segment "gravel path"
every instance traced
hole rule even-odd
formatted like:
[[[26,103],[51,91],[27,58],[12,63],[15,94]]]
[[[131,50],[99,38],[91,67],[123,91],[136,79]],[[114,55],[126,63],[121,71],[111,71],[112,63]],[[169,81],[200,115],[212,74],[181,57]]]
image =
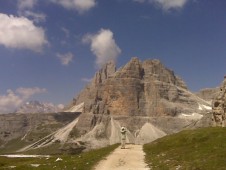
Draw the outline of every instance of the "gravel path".
[[[118,148],[104,160],[101,161],[95,168],[95,170],[149,170],[148,166],[147,165],[144,161],[144,157],[145,153],[143,151],[142,145],[133,145],[129,144],[131,145],[126,145],[126,149],[121,149],[120,147]]]

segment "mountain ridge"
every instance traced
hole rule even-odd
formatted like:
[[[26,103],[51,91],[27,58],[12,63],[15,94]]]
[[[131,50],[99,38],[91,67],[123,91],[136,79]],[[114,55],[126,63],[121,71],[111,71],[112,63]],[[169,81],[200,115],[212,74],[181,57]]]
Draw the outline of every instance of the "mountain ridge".
[[[71,102],[64,110],[61,114],[75,114],[76,118],[71,119],[69,123],[59,126],[59,130],[55,129],[50,136],[43,136],[37,144],[41,146],[46,146],[45,142],[52,144],[55,139],[63,145],[65,143],[73,143],[78,144],[82,142],[86,147],[86,149],[99,148],[111,144],[120,143],[120,128],[124,125],[127,129],[127,142],[131,143],[142,144],[150,142],[165,135],[178,132],[184,129],[211,126],[211,120],[210,116],[211,110],[211,103],[189,91],[184,81],[171,70],[166,67],[158,60],[152,59],[141,61],[137,58],[133,58],[124,66],[117,70],[114,62],[107,63],[103,68],[96,72],[92,80]],[[62,136],[67,136],[66,140],[53,135],[59,131]],[[35,140],[30,149],[37,148]],[[24,135],[27,133],[26,129],[23,134]],[[3,125],[0,121],[0,127]],[[69,134],[75,133],[74,136]],[[72,113],[75,111],[80,113]],[[67,129],[64,134],[64,129]]]
[[[211,108],[210,103],[201,98],[189,91],[186,85],[182,79],[175,75],[173,71],[165,67],[160,61],[155,59],[146,60],[142,62],[137,58],[133,58],[125,65],[117,70],[113,62],[108,63],[99,71],[95,75],[90,84],[89,84],[72,100],[71,107],[84,102],[84,109],[80,117],[76,127],[82,136],[83,137],[75,140],[81,140],[92,143],[89,145],[97,147],[98,142],[102,145],[107,145],[112,137],[112,129],[117,128],[113,131],[119,131],[121,126],[126,126],[128,131],[127,138],[129,143],[146,143],[151,141],[146,132],[149,131],[155,133],[151,127],[154,127],[162,131],[166,134],[177,132],[191,125],[195,122],[200,120],[204,116],[206,112],[210,112]],[[120,142],[120,136],[118,133],[115,137],[115,142]],[[156,138],[161,137],[160,133]]]
[[[54,113],[61,112],[63,109],[63,105],[59,105],[57,106],[51,103],[47,102],[42,102],[35,100],[31,100],[33,101],[29,101],[23,104],[18,108],[16,110],[14,113]]]

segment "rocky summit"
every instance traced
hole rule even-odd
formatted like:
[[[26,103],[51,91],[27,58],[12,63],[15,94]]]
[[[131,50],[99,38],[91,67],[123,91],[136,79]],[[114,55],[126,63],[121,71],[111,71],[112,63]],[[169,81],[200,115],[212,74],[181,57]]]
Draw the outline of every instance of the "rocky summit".
[[[98,147],[109,144],[120,142],[120,127],[124,125],[127,129],[127,142],[134,143],[146,143],[154,140],[167,134],[177,132],[202,119],[204,115],[212,109],[210,103],[200,98],[195,94],[191,93],[182,79],[175,75],[173,71],[167,68],[158,60],[147,60],[142,62],[137,58],[133,58],[125,65],[117,70],[115,64],[111,62],[107,64],[99,71],[95,75],[92,81],[78,96],[74,98],[70,106],[71,107],[84,103],[83,111],[76,126],[81,136],[81,138],[74,140],[81,140],[90,143],[90,146],[94,147]]]
[[[199,96],[189,91],[186,85],[182,79],[175,75],[173,71],[165,67],[160,61],[155,59],[151,60],[141,61],[137,58],[132,58],[126,65],[116,70],[115,62],[109,62],[95,74],[92,80],[72,101],[64,110],[62,113],[46,114],[31,114],[18,114],[2,115],[0,123],[0,143],[3,147],[7,146],[7,142],[12,139],[16,139],[24,142],[22,149],[17,147],[17,151],[21,152],[42,147],[46,147],[56,143],[65,144],[76,144],[76,149],[84,146],[88,149],[102,147],[110,144],[119,143],[121,139],[120,130],[122,126],[126,127],[126,141],[129,143],[142,144],[150,142],[160,137],[186,129],[207,126],[211,126],[211,109],[211,98],[206,99],[206,93],[211,94],[216,92],[210,90],[199,93]],[[27,104],[25,108],[34,108],[33,105]],[[13,121],[12,131],[7,130]],[[66,120],[62,120],[65,116]],[[41,123],[45,120],[45,124]]]

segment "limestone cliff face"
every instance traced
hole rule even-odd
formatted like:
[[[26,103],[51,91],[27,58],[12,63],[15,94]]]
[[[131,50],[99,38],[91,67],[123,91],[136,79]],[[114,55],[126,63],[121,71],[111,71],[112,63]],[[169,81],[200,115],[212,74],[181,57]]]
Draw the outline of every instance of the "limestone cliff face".
[[[138,116],[146,116],[167,115],[171,115],[176,113],[165,106],[164,102],[159,99],[163,99],[167,101],[176,101],[178,98],[178,90],[174,87],[177,86],[187,90],[185,83],[180,79],[176,77],[172,71],[167,69],[157,60],[149,60],[142,62],[137,59],[139,58],[133,58],[129,63],[119,70],[110,78],[106,81],[104,89],[103,98],[106,103],[108,107],[108,112],[112,115]]]
[[[142,62],[137,58],[134,58],[123,67],[116,71],[115,66],[112,62],[108,64],[96,74],[93,80],[74,100],[73,105],[76,105],[83,102],[85,103],[85,107],[84,112],[88,113],[109,115],[140,116],[154,116],[161,115],[159,116],[168,115],[175,116],[177,113],[191,109],[191,104],[198,108],[197,101],[191,98],[192,94],[189,93],[185,83],[179,77],[175,76],[174,72],[168,69],[158,60],[149,60]]]
[[[77,127],[81,134],[86,134],[90,137],[107,140],[112,138],[112,122],[117,122],[118,126],[113,127],[119,127],[123,125],[127,127],[130,134],[128,137],[132,142],[136,141],[141,141],[141,139],[135,139],[140,136],[140,134],[143,126],[148,127],[152,127],[152,125],[145,125],[146,123],[152,123],[167,133],[172,133],[180,130],[195,119],[199,119],[202,117],[201,113],[204,113],[209,105],[206,101],[200,98],[188,90],[186,85],[181,78],[177,77],[174,72],[165,67],[159,60],[147,60],[142,62],[137,58],[132,58],[126,65],[117,70],[113,62],[109,63],[97,73],[95,75],[92,81],[73,101],[73,105],[77,105],[84,102],[84,111],[81,115],[78,122]]]
[[[225,127],[226,123],[226,77],[225,75],[224,80],[220,88],[220,90],[218,94],[214,100],[213,101],[212,109],[213,111],[213,126],[220,126]]]
[[[215,87],[217,88],[208,88],[202,89],[198,92],[196,93],[197,95],[198,96],[203,99],[207,101],[212,102],[216,97],[219,93],[220,91],[220,87]]]
[[[127,64],[116,72],[115,65],[112,63],[108,64],[96,74],[91,84],[86,87],[74,100],[74,105],[84,102],[85,104],[85,112],[88,113],[109,115],[140,116],[158,116],[169,115],[174,116],[181,112],[188,112],[185,110],[190,110],[194,107],[198,108],[198,104],[191,93],[188,90],[185,83],[179,77],[175,76],[174,72],[168,69],[158,60],[149,60],[142,62],[138,58],[134,58]]]

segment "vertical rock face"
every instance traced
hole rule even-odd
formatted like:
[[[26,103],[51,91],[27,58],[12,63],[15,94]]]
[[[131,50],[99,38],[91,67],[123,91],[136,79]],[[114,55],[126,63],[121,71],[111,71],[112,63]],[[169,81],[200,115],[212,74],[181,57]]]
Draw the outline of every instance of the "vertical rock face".
[[[174,101],[178,100],[178,96],[179,92],[175,86],[177,86],[185,90],[187,89],[185,83],[180,79],[176,77],[172,71],[167,69],[161,64],[159,60],[148,60],[141,63],[138,58],[133,58],[129,63],[119,70],[110,78],[106,82],[104,86],[103,96],[103,100],[105,101],[108,108],[108,113],[113,115],[136,116],[144,116],[167,115],[176,114],[169,109],[171,108],[165,108],[165,103],[159,99],[162,99],[168,101]]]
[[[212,102],[215,97],[216,99],[216,97],[218,94],[220,90],[220,88],[218,87],[214,88],[208,88],[202,89],[198,92],[196,93],[197,95],[198,96],[203,99],[207,101]]]
[[[226,123],[226,77],[225,75],[224,80],[220,88],[220,91],[216,98],[214,99],[212,108],[213,116],[213,126],[220,126],[224,127]]]
[[[106,101],[107,109],[109,114],[116,115],[133,116],[143,114],[141,109],[140,111],[140,98],[142,98],[143,90],[143,84],[142,80],[143,72],[142,66],[140,62],[137,58],[134,58],[120,70],[115,73],[114,76],[107,80],[105,85],[104,88],[103,96],[103,100]]]
[[[80,116],[80,120],[77,125],[79,129],[82,134],[87,132],[94,128],[96,124],[101,122],[101,116],[96,117],[97,113],[99,115],[104,115],[108,114],[108,111],[106,105],[106,101],[103,100],[104,85],[108,79],[110,79],[116,71],[116,67],[114,62],[109,62],[101,69],[96,73],[90,84],[85,87],[77,97],[73,99],[72,106],[80,104],[80,103],[84,103],[84,112],[85,113]]]
[[[191,118],[188,121],[186,116],[197,115],[196,113],[204,112],[203,108],[208,105],[205,101],[188,91],[186,84],[170,70],[163,65],[159,60],[147,60],[142,62],[137,58],[133,58],[124,66],[116,71],[115,63],[110,62],[98,72],[95,75],[92,81],[73,101],[72,105],[77,105],[84,102],[84,111],[81,115],[78,122],[77,127],[81,134],[89,134],[89,139],[91,135],[95,138],[104,138],[108,139],[112,136],[111,131],[112,118],[117,124],[126,126],[130,135],[130,140],[135,141],[142,141],[135,138],[143,135],[138,135],[140,134],[145,123],[153,122],[154,124],[162,126],[162,130],[166,130],[173,133],[177,127],[182,127],[187,125],[183,123],[185,122],[189,123]],[[164,117],[175,118],[182,114],[183,118],[175,120],[171,128],[164,126],[170,124],[167,121],[168,118],[163,121],[157,118]],[[100,127],[105,127],[105,129],[100,130]]]
[[[189,98],[189,94],[186,85],[181,79],[174,75],[174,72],[163,66],[159,60],[147,60],[142,63],[138,58],[132,58],[130,62],[116,72],[115,66],[112,62],[108,64],[96,74],[92,82],[74,99],[73,106],[85,102],[85,113],[102,114],[106,115],[143,116],[169,115],[174,116],[179,111],[189,109],[190,105],[193,104],[198,107],[197,103],[193,100]],[[183,107],[177,106],[176,108],[175,103],[183,104]],[[173,102],[174,106],[171,106]]]

